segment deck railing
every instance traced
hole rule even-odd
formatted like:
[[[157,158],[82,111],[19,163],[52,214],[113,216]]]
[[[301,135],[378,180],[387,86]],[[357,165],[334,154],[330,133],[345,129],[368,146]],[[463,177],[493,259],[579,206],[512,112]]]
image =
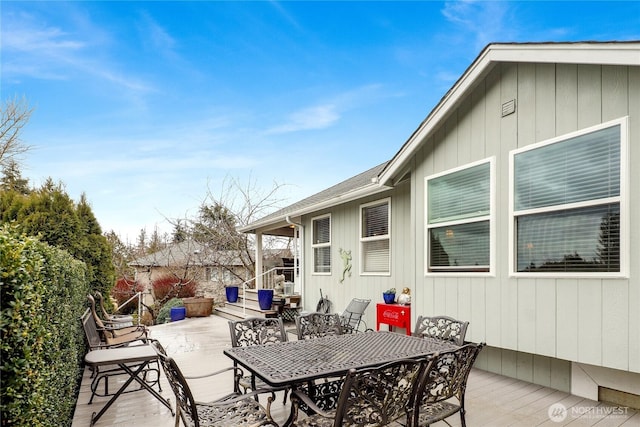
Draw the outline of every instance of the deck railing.
[[[118,311],[125,306],[130,302],[135,299],[137,298],[138,299],[137,308],[137,322],[138,326],[140,325],[142,306],[142,298],[143,292],[138,292],[135,294],[121,305],[117,307],[117,311]]]
[[[276,284],[276,276],[280,275],[282,271],[293,271],[295,267],[294,266],[286,267],[282,266],[278,266],[270,269],[264,272],[257,276],[245,281],[239,286],[242,290],[243,306],[243,315],[246,315],[246,305],[247,299],[245,296],[246,290],[249,284],[253,283],[257,284],[258,282],[262,283],[260,289],[274,289]]]

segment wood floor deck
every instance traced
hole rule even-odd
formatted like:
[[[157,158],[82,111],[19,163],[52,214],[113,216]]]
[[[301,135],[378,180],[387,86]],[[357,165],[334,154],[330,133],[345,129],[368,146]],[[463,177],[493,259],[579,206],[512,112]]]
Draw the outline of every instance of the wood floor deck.
[[[640,427],[640,413],[631,409],[612,406],[568,394],[563,392],[479,370],[473,370],[469,378],[466,399],[468,427],[485,426],[555,426]],[[214,315],[206,318],[190,318],[177,322],[152,327],[151,336],[161,342],[168,352],[178,363],[185,375],[198,375],[232,365],[231,360],[222,354],[222,349],[230,347],[227,320]],[[102,426],[170,427],[176,423],[169,410],[145,391],[134,391],[120,396],[95,425]],[[88,404],[90,396],[90,371],[86,368],[73,421],[72,427],[86,427],[90,425],[91,414],[100,410],[108,399],[95,396],[92,405]],[[215,380],[207,379],[189,380],[196,401],[210,401],[231,391],[232,379],[229,377]],[[275,401],[271,408],[276,422],[285,421],[290,406],[282,404],[282,395]],[[175,404],[175,399],[163,374],[161,378],[162,394]],[[453,426],[460,426],[459,416],[454,416],[449,419]],[[110,384],[111,390],[116,390],[117,377]],[[433,427],[446,426],[442,421]]]

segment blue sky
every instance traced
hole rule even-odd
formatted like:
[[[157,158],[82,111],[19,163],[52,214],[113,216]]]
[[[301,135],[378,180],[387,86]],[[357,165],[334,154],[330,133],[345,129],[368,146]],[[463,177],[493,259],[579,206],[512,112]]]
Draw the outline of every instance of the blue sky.
[[[35,110],[22,138],[34,148],[24,157],[23,175],[37,186],[49,177],[62,182],[75,201],[84,191],[104,231],[114,230],[124,240],[133,242],[141,229],[172,231],[165,218],[193,217],[210,187],[215,194],[228,179],[255,183],[259,189],[269,190],[274,182],[285,185],[278,194],[285,206],[390,159],[487,44],[493,42],[600,41],[640,39],[640,2],[548,2],[428,1],[396,2],[299,2],[147,1],[33,2],[4,0],[0,5],[1,49],[1,100],[23,96]]]

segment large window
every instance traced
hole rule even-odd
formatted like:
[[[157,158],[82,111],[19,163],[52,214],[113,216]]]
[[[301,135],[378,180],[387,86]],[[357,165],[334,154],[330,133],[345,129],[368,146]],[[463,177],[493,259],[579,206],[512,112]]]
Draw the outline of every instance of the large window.
[[[557,273],[597,275],[618,275],[622,272],[621,211],[623,173],[621,152],[625,142],[626,120],[620,120],[512,152],[511,164],[513,180],[512,202],[513,216],[513,229],[512,234],[515,238],[515,252],[514,273]]]
[[[363,274],[390,274],[390,198],[368,204],[361,205],[360,228],[361,260],[361,270]]]
[[[492,187],[491,182],[492,160],[484,160],[477,163],[426,178],[427,246],[427,273],[444,272],[489,272],[491,260],[491,213]]]
[[[313,272],[320,274],[331,274],[331,219],[330,215],[324,216],[312,219],[312,244],[311,244],[313,252]]]

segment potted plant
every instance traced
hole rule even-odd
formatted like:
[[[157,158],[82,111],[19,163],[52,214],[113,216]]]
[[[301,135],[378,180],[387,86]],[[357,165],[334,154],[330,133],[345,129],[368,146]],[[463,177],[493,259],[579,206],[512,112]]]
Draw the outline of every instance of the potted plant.
[[[258,302],[261,310],[270,310],[272,305],[274,290],[272,289],[258,289]]]
[[[213,298],[207,297],[192,297],[190,298],[185,298],[182,300],[184,306],[186,310],[186,317],[207,317],[212,314],[213,304]]]
[[[391,288],[383,292],[383,298],[385,303],[388,304],[393,304],[395,301],[396,288]]]
[[[226,287],[225,285],[226,298],[229,303],[233,303],[237,302],[238,298],[239,287],[236,285],[227,285]]]

